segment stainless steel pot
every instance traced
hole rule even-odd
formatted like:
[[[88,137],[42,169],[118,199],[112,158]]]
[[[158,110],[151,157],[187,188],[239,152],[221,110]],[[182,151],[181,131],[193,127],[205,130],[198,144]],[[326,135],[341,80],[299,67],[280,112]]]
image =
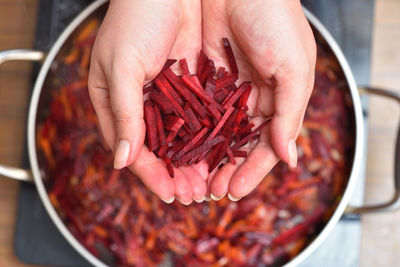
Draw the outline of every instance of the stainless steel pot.
[[[29,110],[27,139],[31,170],[26,170],[3,165],[0,165],[0,175],[21,181],[34,182],[43,203],[48,213],[58,229],[70,244],[85,258],[91,263],[96,266],[107,266],[84,248],[71,233],[67,228],[52,205],[50,201],[43,181],[38,162],[35,138],[36,120],[38,108],[39,98],[46,77],[50,67],[60,49],[76,28],[89,16],[107,2],[106,0],[98,0],[92,4],[79,14],[64,31],[48,53],[40,51],[18,49],[0,52],[0,65],[8,61],[16,60],[35,61],[42,61],[43,63],[34,87]],[[359,177],[361,166],[361,158],[363,153],[365,141],[365,137],[363,133],[363,123],[360,94],[365,93],[380,95],[396,100],[400,103],[400,94],[386,90],[373,88],[357,88],[354,78],[347,62],[341,50],[333,38],[317,18],[311,14],[308,10],[304,10],[309,21],[325,40],[335,55],[345,75],[353,102],[355,122],[355,138],[354,159],[349,179],[344,193],[340,202],[335,211],[323,229],[313,241],[300,253],[287,264],[287,266],[296,266],[311,254],[324,240],[344,213],[359,213],[383,211],[388,211],[396,209],[400,207],[400,165],[395,165],[395,174],[394,178],[395,192],[392,198],[389,202],[372,206],[358,207],[352,207],[348,205],[357,177]],[[398,132],[396,146],[396,162],[400,161],[400,131]]]

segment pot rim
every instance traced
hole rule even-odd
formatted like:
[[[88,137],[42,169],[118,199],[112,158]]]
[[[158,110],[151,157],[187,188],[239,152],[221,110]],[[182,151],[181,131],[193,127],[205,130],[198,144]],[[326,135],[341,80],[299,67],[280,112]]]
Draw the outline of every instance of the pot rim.
[[[108,1],[106,0],[96,0],[81,12],[67,27],[59,37],[50,50],[41,68],[35,83],[29,107],[27,141],[29,158],[35,184],[42,202],[47,212],[57,228],[74,249],[94,266],[107,267],[104,263],[87,250],[72,234],[61,219],[51,203],[42,179],[42,174],[40,170],[37,158],[36,141],[36,120],[38,104],[44,81],[53,62],[59,51],[74,30],[89,16],[96,10]],[[353,164],[345,191],[339,204],[331,217],[322,230],[313,241],[294,258],[288,262],[285,266],[296,266],[309,256],[326,238],[334,227],[342,215],[349,201],[361,168],[361,161],[364,139],[362,111],[360,99],[355,81],[349,66],[341,50],[334,39],[318,19],[309,11],[305,8],[303,8],[305,15],[310,23],[323,37],[335,55],[343,71],[349,87],[352,99],[355,119],[355,144]]]
[[[43,85],[49,69],[59,51],[74,30],[88,17],[96,10],[108,1],[106,0],[97,0],[84,9],[66,28],[59,37],[50,50],[41,68],[35,83],[29,108],[28,121],[28,131],[27,136],[29,158],[35,184],[42,202],[44,205],[47,212],[59,231],[74,249],[94,266],[107,267],[104,263],[87,250],[72,234],[61,219],[54,207],[51,203],[42,179],[42,175],[38,164],[36,146],[36,117],[39,100]]]
[[[346,59],[341,49],[333,37],[321,22],[307,9],[303,7],[303,10],[310,24],[320,33],[334,54],[338,62],[341,67],[349,87],[352,100],[355,119],[355,143],[353,163],[348,181],[345,190],[341,199],[333,214],[321,231],[311,243],[284,266],[290,267],[298,265],[314,252],[317,247],[321,245],[338,222],[349,202],[357,181],[357,179],[361,172],[362,153],[365,148],[363,147],[365,135],[363,130],[364,122],[362,114],[362,107],[357,85],[352,72]]]

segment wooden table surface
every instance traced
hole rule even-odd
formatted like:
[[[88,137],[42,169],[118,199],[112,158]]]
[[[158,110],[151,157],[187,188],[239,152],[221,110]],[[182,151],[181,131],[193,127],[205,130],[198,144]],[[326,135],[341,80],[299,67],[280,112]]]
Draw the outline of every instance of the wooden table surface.
[[[397,104],[380,98],[372,98],[370,104],[370,123],[368,144],[366,203],[374,203],[388,199],[393,191],[393,184],[394,144],[399,115]],[[5,64],[0,70],[0,163],[19,166],[25,143],[24,136],[27,107],[27,95],[30,82],[30,64],[18,62]],[[400,0],[376,0],[372,55],[371,84],[378,86],[400,90]],[[398,266],[398,255],[400,255],[400,210],[386,214],[363,215],[362,220],[363,228],[361,254],[361,266]],[[36,20],[37,0],[0,0],[0,51],[12,48],[32,48]],[[0,267],[16,267],[29,266],[18,261],[13,252],[13,241],[18,188],[19,183],[6,179],[0,179]]]

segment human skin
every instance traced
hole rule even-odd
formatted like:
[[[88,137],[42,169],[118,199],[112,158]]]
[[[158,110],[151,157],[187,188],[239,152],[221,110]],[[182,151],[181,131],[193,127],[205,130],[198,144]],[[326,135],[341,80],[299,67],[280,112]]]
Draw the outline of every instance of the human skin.
[[[227,37],[233,47],[239,70],[239,81],[248,80],[253,82],[253,89],[248,101],[248,114],[257,125],[272,115],[272,120],[270,124],[262,129],[259,142],[246,148],[249,154],[247,158],[239,160],[236,165],[228,163],[209,179],[209,186],[213,199],[221,199],[227,192],[232,200],[237,200],[245,196],[252,191],[280,159],[286,162],[293,168],[297,166],[297,155],[295,141],[301,128],[306,107],[313,88],[316,53],[315,39],[298,0],[254,0],[250,1],[238,0],[202,0],[203,25],[203,48],[206,54],[215,61],[216,65],[228,66],[220,38]]]
[[[295,141],[301,127],[305,109],[313,87],[315,59],[315,42],[298,0],[248,0],[173,0],[169,1],[155,0],[113,0],[97,37],[93,51],[89,79],[89,92],[99,119],[101,130],[107,143],[115,154],[114,166],[119,169],[126,166],[143,181],[146,186],[166,202],[172,202],[175,196],[183,203],[188,204],[193,200],[202,201],[206,194],[218,200],[229,192],[230,199],[237,200],[250,193],[280,159],[295,167],[297,160]],[[175,168],[175,178],[171,180],[163,163],[144,145],[145,129],[143,118],[143,104],[142,87],[158,74],[167,58],[186,58],[193,73],[199,51],[202,47],[207,55],[215,61],[216,65],[229,68],[221,41],[222,37],[228,37],[234,50],[240,72],[239,81],[248,80],[253,81],[253,89],[248,102],[248,113],[254,122],[260,124],[268,115],[274,115],[271,123],[261,131],[260,141],[256,145],[245,147],[249,152],[248,158],[238,160],[237,166],[227,163],[224,167],[209,174],[204,161],[194,166]]]
[[[174,0],[170,1],[156,0],[112,0],[99,32],[93,49],[89,77],[89,93],[99,120],[100,127],[106,142],[115,154],[114,167],[118,169],[128,166],[131,171],[141,179],[146,186],[163,200],[167,202],[172,202],[175,195],[182,203],[189,204],[194,199],[201,202],[206,191],[206,184],[203,178],[189,167],[175,169],[175,178],[171,179],[162,161],[144,146],[145,128],[143,117],[143,100],[142,89],[143,85],[154,79],[161,69],[168,58],[186,57],[189,65],[193,70],[196,63],[196,56],[201,48],[201,5],[200,0]]]

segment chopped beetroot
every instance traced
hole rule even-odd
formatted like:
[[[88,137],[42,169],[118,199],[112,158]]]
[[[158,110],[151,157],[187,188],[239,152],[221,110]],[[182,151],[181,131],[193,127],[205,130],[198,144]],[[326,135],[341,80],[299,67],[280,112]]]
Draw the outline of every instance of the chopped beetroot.
[[[228,60],[229,65],[231,69],[231,73],[234,74],[238,79],[239,71],[238,73],[238,68],[236,62],[233,51],[228,39],[227,38],[223,38],[223,44]]]
[[[223,67],[219,67],[217,72],[216,75],[216,79],[220,79],[224,77],[225,75],[225,68]]]
[[[236,157],[243,157],[243,158],[247,157],[247,153],[246,151],[238,150],[232,150],[233,156]]]
[[[238,70],[231,46],[225,37],[223,43],[231,71],[229,74],[224,67],[219,67],[217,72],[213,60],[208,58],[202,50],[200,52],[197,64],[196,74],[191,74],[186,59],[179,60],[182,76],[175,74],[170,67],[177,60],[168,60],[159,75],[145,86],[143,93],[150,93],[145,103],[145,119],[147,131],[146,141],[151,151],[155,152],[157,156],[163,160],[171,176],[173,176],[173,166],[178,167],[184,164],[192,164],[197,163],[206,158],[210,172],[219,166],[224,166],[221,162],[226,157],[230,163],[236,164],[235,157],[246,157],[248,152],[237,150],[250,141],[258,139],[260,135],[260,130],[268,120],[254,130],[254,123],[249,123],[247,102],[251,91],[251,82],[245,81],[237,88]]]
[[[220,120],[222,116],[220,112],[218,110],[214,105],[211,104],[207,106],[208,111],[212,114],[215,119]]]
[[[232,150],[234,150],[238,149],[242,146],[246,144],[251,138],[258,134],[263,127],[269,122],[271,118],[267,118],[265,121],[252,132],[248,135],[240,140],[240,142],[232,146]]]
[[[163,117],[163,123],[165,130],[169,131],[173,131],[174,128],[177,122],[182,119],[176,116],[172,115],[168,115]]]
[[[172,87],[168,82],[163,75],[160,75],[156,77],[155,82],[160,89],[173,105],[175,110],[176,110],[177,115],[180,115],[190,127],[191,123],[186,115],[183,109],[180,105],[175,99],[170,92],[174,91]]]
[[[175,75],[172,70],[168,68],[168,69],[165,70],[163,74],[169,81],[174,87],[189,103],[193,108],[202,118],[206,118],[206,112],[204,107],[199,101],[196,97],[185,85],[180,79],[179,77]]]
[[[156,118],[157,130],[159,139],[160,147],[165,146],[167,145],[166,138],[163,125],[161,114],[159,108],[156,106],[154,106],[155,118]]]
[[[176,155],[177,160],[178,159],[181,158],[184,154],[194,147],[197,142],[207,133],[209,129],[205,127],[201,130],[191,139],[190,140]]]
[[[182,74],[185,75],[190,75],[190,73],[188,65],[186,59],[184,59],[186,58],[182,59],[179,61],[181,68]]]
[[[172,66],[177,60],[175,59],[167,59],[167,60],[163,67],[161,72],[162,72],[166,69]]]
[[[223,104],[224,108],[228,108],[228,107],[233,105],[242,95],[248,88],[251,88],[251,82],[245,81],[239,87],[236,92],[233,93],[233,94],[226,103]]]
[[[205,83],[208,77],[211,77],[215,75],[215,68],[214,61],[210,59],[209,59],[207,63],[200,76],[198,76],[200,83],[203,84]]]
[[[150,151],[155,151],[159,146],[159,141],[157,129],[157,122],[153,104],[150,100],[146,100],[144,104],[144,117],[146,126],[147,142]]]
[[[183,82],[200,98],[204,101],[205,101],[209,104],[212,104],[216,106],[219,110],[223,112],[225,109],[219,104],[211,97],[207,94],[205,93],[204,89],[195,84],[190,78],[190,77],[183,75],[182,78]]]
[[[208,57],[205,54],[203,50],[200,50],[197,66],[197,70],[196,72],[197,76],[200,76],[203,71],[203,70],[206,65],[208,61]]]
[[[194,126],[195,128],[195,132],[199,131],[202,127],[202,126],[198,120],[195,113],[194,112],[188,103],[186,103],[184,107],[184,110],[189,119]]]
[[[222,135],[219,135],[205,142],[196,148],[185,154],[181,159],[182,162],[185,162],[204,152],[208,152],[211,148],[220,143],[226,140],[225,139]]]
[[[211,97],[214,97],[214,94],[216,81],[213,77],[209,76],[207,80],[205,86],[205,90],[207,94]]]
[[[167,169],[170,176],[171,177],[173,178],[174,176],[174,172],[173,167],[171,161],[171,159],[164,157],[163,159],[165,164],[166,164]]]
[[[216,92],[215,91],[214,97],[216,101],[216,102],[220,103],[226,98],[229,93],[229,90],[224,88],[225,89],[220,90]]]
[[[236,163],[236,159],[235,161],[233,153],[230,147],[228,145],[226,152],[228,156],[229,160],[229,162],[233,164],[234,166]]]
[[[152,91],[153,91],[154,87],[155,88],[153,84],[150,84],[146,86],[143,88],[143,95],[144,95]]]
[[[224,88],[233,84],[234,84],[237,79],[236,76],[232,75],[230,75],[216,80],[216,90],[218,90]]]
[[[173,106],[166,96],[161,92],[158,90],[152,90],[151,94],[150,92],[150,97],[153,101],[159,107],[163,113],[164,114],[169,114],[174,112]]]
[[[209,136],[210,139],[216,136],[217,134],[224,125],[233,111],[235,110],[233,109],[235,108],[231,107],[226,110],[226,111],[219,122],[213,130]]]

